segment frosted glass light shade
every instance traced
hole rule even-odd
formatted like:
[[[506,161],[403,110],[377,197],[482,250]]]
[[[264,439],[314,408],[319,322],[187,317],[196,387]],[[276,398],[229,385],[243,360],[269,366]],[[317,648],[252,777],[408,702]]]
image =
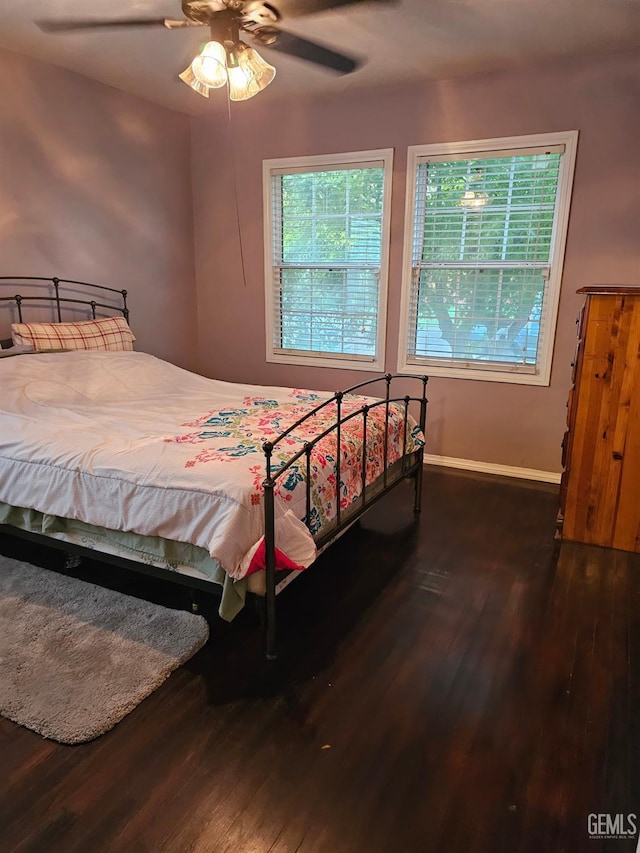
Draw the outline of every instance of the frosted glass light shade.
[[[211,88],[219,88],[225,85],[227,81],[226,58],[226,52],[223,45],[214,41],[210,41],[205,45],[200,53],[191,63],[191,67],[193,74],[197,80]]]
[[[229,95],[231,100],[236,101],[249,99],[264,89],[275,77],[276,69],[264,60],[257,51],[241,44],[228,64]]]
[[[225,85],[227,81],[226,60],[226,52],[224,46],[217,42],[208,42],[194,59],[188,68],[180,74],[179,78],[197,92],[205,97],[209,97],[209,89],[214,88],[219,88]]]
[[[194,76],[191,65],[184,71],[178,75],[180,79],[193,89],[195,91],[205,97],[209,98],[209,86],[203,84]]]

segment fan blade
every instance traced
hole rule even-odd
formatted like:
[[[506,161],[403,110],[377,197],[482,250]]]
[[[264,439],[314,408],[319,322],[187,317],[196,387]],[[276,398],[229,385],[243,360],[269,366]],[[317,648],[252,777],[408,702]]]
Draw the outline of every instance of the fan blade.
[[[173,23],[182,25],[182,22],[169,22],[163,18],[156,19],[136,19],[92,20],[71,20],[61,21],[47,20],[35,22],[36,24],[44,33],[61,33],[95,29],[118,28],[153,26],[168,26]]]
[[[264,46],[270,49],[302,59],[322,66],[343,74],[350,73],[363,63],[356,59],[329,49],[323,45],[280,30],[275,41]]]
[[[356,5],[373,4],[399,5],[400,0],[276,0],[278,10],[283,19],[295,18],[332,10],[340,7]]]

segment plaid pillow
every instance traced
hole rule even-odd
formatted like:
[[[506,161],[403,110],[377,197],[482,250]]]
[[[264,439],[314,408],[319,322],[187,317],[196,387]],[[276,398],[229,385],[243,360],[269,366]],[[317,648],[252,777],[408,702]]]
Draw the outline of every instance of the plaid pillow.
[[[31,345],[35,351],[59,349],[72,350],[123,350],[132,351],[135,337],[123,316],[103,319],[77,322],[55,323],[15,323],[11,325],[12,338],[14,345]]]

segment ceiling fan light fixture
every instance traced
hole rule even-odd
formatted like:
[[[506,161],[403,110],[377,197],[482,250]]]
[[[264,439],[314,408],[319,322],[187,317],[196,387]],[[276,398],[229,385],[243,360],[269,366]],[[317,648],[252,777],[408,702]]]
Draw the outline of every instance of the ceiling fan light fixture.
[[[187,69],[178,76],[185,84],[204,97],[208,97],[211,89],[220,88],[230,81],[230,100],[246,100],[266,88],[275,77],[276,69],[268,63],[252,48],[239,40],[245,32],[261,45],[275,48],[280,52],[342,74],[348,74],[357,69],[361,61],[318,43],[282,30],[277,25],[283,17],[270,0],[181,0],[183,17],[178,19],[145,17],[99,18],[36,21],[36,25],[46,33],[70,33],[94,30],[163,27],[170,30],[194,27],[205,27],[209,29],[209,42],[203,47]],[[286,15],[301,16],[333,8],[366,2],[364,0],[285,0]]]
[[[218,88],[222,87],[227,83],[226,52],[223,44],[215,41],[210,41],[204,45],[201,51],[194,59],[190,67],[195,78],[201,83],[211,88]]]
[[[227,54],[227,69],[229,84],[229,98],[234,101],[246,100],[256,95],[272,82],[276,73],[276,69],[264,60],[256,50],[240,42]]]

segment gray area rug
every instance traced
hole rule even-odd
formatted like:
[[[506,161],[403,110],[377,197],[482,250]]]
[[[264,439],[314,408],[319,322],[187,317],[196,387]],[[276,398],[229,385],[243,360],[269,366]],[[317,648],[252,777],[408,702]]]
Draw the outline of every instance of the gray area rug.
[[[210,632],[206,620],[190,613],[170,609],[24,563],[0,556],[0,714],[60,743],[75,744],[90,740],[109,730],[164,681],[168,676],[206,643]]]

